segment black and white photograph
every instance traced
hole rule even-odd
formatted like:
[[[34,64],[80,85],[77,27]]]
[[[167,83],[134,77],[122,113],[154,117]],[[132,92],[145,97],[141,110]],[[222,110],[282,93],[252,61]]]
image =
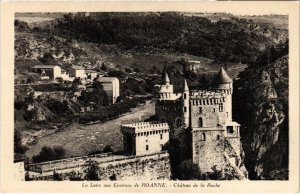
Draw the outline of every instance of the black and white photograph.
[[[244,16],[227,13],[152,12],[107,12],[46,13],[15,13],[15,99],[14,104],[15,124],[14,147],[16,167],[20,168],[15,178],[27,181],[52,180],[162,180],[288,180],[288,133],[288,56],[289,52],[288,19],[287,15],[250,15]]]
[[[291,102],[291,94],[296,101],[299,89],[291,82],[298,73],[290,72],[296,64],[290,59],[295,57],[295,34],[291,34],[291,15],[282,11],[249,12],[221,11],[203,8],[199,11],[183,9],[178,11],[172,7],[168,10],[130,11],[126,10],[88,11],[81,9],[77,11],[36,11],[14,11],[13,16],[13,41],[11,45],[13,62],[10,66],[12,74],[13,92],[12,114],[12,146],[11,177],[20,184],[43,183],[54,186],[58,181],[68,184],[77,184],[78,189],[111,187],[120,188],[163,189],[197,189],[201,193],[201,188],[222,189],[222,183],[246,184],[263,183],[282,185],[295,180],[295,160],[299,134],[293,122],[298,112],[291,114],[291,109],[298,110]],[[1,156],[2,160],[7,152],[8,146]],[[3,112],[1,120],[5,120]]]

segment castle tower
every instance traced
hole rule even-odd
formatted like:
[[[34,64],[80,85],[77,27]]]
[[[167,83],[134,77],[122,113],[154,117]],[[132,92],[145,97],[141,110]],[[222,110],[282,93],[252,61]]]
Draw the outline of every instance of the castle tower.
[[[184,79],[184,85],[182,93],[182,107],[184,123],[184,126],[187,127],[189,126],[189,111],[190,113],[189,108],[190,110],[189,101],[189,90],[186,79]]]
[[[222,67],[218,73],[218,74],[215,80],[215,89],[218,91],[226,94],[226,100],[224,103],[225,112],[226,112],[227,121],[231,121],[232,119],[232,98],[233,86],[233,82],[232,80],[226,72],[223,67]]]
[[[155,94],[157,98],[157,99],[162,100],[171,100],[173,95],[173,86],[174,85],[170,84],[170,80],[168,75],[166,72],[164,78],[164,83],[161,85],[155,85]]]

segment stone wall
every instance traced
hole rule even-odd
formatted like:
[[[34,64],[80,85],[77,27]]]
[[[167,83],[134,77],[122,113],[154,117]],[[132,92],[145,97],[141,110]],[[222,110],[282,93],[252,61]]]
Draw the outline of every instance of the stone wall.
[[[169,124],[170,128],[170,138],[173,138],[182,132],[180,126],[178,126],[178,123],[175,123],[180,119],[182,125],[184,121],[181,101],[157,101],[156,104],[155,111],[157,116],[161,122],[166,122]]]
[[[163,155],[156,155],[153,157],[144,157],[139,160],[121,161],[117,163],[105,164],[100,166],[100,170],[101,174],[100,176],[101,180],[110,180],[110,177],[115,176],[116,180],[149,180],[170,179],[170,168],[169,157],[168,153]]]
[[[209,105],[191,105],[191,126],[194,127],[215,127],[219,124],[224,124],[226,119],[225,105],[222,112],[220,112],[218,104],[211,104]],[[200,126],[199,119],[200,118],[202,118],[202,126]]]
[[[128,157],[99,163],[100,177],[101,180],[109,180],[113,177],[117,180],[158,180],[162,179],[169,180],[170,178],[170,171],[171,173],[169,154],[166,152],[160,152],[160,153],[142,156],[136,157]],[[83,164],[75,164],[74,162],[70,162],[67,168],[59,169],[54,172],[58,173],[64,180],[68,180],[72,174],[75,174],[83,179],[84,175],[82,170],[83,168]],[[29,176],[34,180],[53,180],[54,169],[46,170],[41,173],[33,172],[29,171]]]
[[[220,130],[210,130],[202,131],[204,130],[194,131],[193,132],[192,136],[193,140],[193,149],[193,159],[194,163],[198,164],[202,173],[208,172],[212,170],[210,169],[215,165],[219,168],[223,168],[225,164],[224,151],[225,150],[224,145],[225,138],[224,137],[224,131]]]
[[[231,146],[234,150],[238,156],[240,156],[241,150],[241,146],[240,137],[228,137],[226,138],[228,142],[229,142]]]

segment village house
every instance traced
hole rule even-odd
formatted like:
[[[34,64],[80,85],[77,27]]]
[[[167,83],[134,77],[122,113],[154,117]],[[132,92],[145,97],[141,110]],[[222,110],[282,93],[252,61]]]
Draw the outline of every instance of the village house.
[[[97,71],[89,69],[87,69],[85,70],[86,78],[90,80],[94,80],[97,76],[97,74],[98,76]]]
[[[61,77],[61,67],[60,67],[56,65],[37,65],[33,67],[33,71],[40,74],[42,77],[49,76],[50,79],[54,79],[58,77]]]
[[[106,93],[110,102],[115,103],[120,94],[119,87],[119,79],[115,77],[99,77],[97,81],[98,81],[102,84],[103,88],[103,89]]]
[[[85,69],[83,67],[79,66],[72,66],[69,71],[70,72],[70,76],[72,77],[79,78],[83,79],[86,78]]]

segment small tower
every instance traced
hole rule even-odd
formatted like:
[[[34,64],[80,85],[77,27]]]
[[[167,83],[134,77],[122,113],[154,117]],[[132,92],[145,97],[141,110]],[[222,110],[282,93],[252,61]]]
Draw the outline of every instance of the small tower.
[[[215,80],[215,85],[216,83],[215,89],[220,92],[224,93],[226,96],[226,100],[224,105],[227,119],[225,120],[231,121],[232,119],[232,98],[233,86],[233,82],[226,72],[222,66]]]
[[[168,75],[166,72],[164,78],[164,83],[161,85],[155,85],[155,89],[154,87],[156,97],[158,98],[156,99],[163,100],[170,100],[172,99],[173,91],[173,86],[174,85],[170,84],[170,80]]]
[[[182,93],[182,109],[183,113],[184,125],[185,127],[189,127],[189,111],[190,113],[189,109],[190,105],[189,107],[189,90],[186,79],[184,79],[184,85]]]

